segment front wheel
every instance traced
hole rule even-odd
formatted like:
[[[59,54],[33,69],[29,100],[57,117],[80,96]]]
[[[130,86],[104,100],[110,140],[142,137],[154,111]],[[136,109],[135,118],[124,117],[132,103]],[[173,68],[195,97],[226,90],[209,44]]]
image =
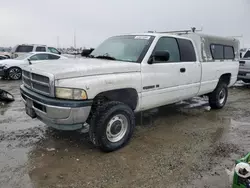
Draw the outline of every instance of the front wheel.
[[[9,68],[7,76],[12,80],[17,80],[21,79],[22,75],[22,70],[18,67],[12,67],[10,68]]]
[[[91,141],[97,146],[99,146],[102,151],[109,152],[114,151],[126,145],[132,136],[135,125],[135,118],[133,110],[128,106],[122,103],[118,102],[108,102],[96,109],[96,111],[92,118],[89,132]]]
[[[217,86],[215,90],[209,95],[209,103],[211,108],[214,109],[220,109],[224,107],[227,101],[228,93],[228,87],[226,83],[220,82]]]

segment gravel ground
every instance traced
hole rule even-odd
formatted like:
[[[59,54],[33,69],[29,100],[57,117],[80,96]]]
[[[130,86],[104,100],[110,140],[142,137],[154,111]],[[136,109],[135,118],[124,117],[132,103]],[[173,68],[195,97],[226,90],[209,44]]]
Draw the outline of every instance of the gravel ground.
[[[24,112],[24,107],[19,94],[20,81],[6,81],[0,80],[0,88],[11,92],[16,98],[15,102],[8,104],[0,103],[0,187],[9,188],[25,188],[34,187],[43,188],[51,187],[70,188],[95,187],[105,188],[162,187],[186,187],[190,188],[197,187],[222,188],[229,187],[229,176],[225,169],[232,169],[234,161],[250,151],[250,110],[249,106],[250,102],[249,92],[250,86],[239,84],[230,89],[228,102],[223,110],[210,110],[206,100],[202,98],[197,98],[174,105],[163,107],[153,111],[147,112],[137,115],[137,125],[134,136],[126,147],[118,151],[110,153],[103,153],[92,146],[87,135],[76,132],[55,132],[39,121],[30,119]]]

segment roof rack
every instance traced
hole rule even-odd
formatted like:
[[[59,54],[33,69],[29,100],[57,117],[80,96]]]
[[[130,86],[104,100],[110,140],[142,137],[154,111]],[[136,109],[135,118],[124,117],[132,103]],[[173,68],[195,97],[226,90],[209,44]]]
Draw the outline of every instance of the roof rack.
[[[198,32],[202,31],[202,27],[200,30],[198,30],[194,27],[190,27],[192,28],[189,30],[183,30],[169,31],[160,32],[154,31],[147,31],[150,33],[170,33],[181,34],[185,34]]]

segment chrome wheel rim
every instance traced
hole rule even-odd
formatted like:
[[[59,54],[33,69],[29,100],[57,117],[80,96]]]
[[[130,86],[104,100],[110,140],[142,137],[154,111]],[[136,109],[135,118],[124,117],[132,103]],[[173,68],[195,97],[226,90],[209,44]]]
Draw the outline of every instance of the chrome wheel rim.
[[[9,77],[12,79],[16,80],[21,78],[21,73],[20,69],[16,68],[11,68],[13,69],[10,69],[9,73]]]
[[[110,142],[117,142],[121,140],[123,138],[127,131],[128,127],[128,121],[126,117],[127,116],[121,115],[123,114],[118,114],[111,118],[109,122],[108,123],[106,130],[106,134],[107,138]]]
[[[224,87],[219,93],[219,103],[222,104],[224,103],[226,96],[226,91]]]

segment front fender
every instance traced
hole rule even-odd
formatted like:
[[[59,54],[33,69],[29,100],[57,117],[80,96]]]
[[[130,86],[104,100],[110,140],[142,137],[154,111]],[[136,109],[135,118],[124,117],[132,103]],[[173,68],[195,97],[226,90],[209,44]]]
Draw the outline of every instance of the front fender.
[[[108,74],[104,75],[90,76],[74,78],[65,79],[57,80],[55,82],[55,86],[58,87],[64,87],[75,88],[84,89],[87,93],[89,99],[93,99],[100,93],[107,91],[126,88],[131,88],[136,89],[137,93],[141,93],[141,76],[140,72],[132,72],[130,73]]]

